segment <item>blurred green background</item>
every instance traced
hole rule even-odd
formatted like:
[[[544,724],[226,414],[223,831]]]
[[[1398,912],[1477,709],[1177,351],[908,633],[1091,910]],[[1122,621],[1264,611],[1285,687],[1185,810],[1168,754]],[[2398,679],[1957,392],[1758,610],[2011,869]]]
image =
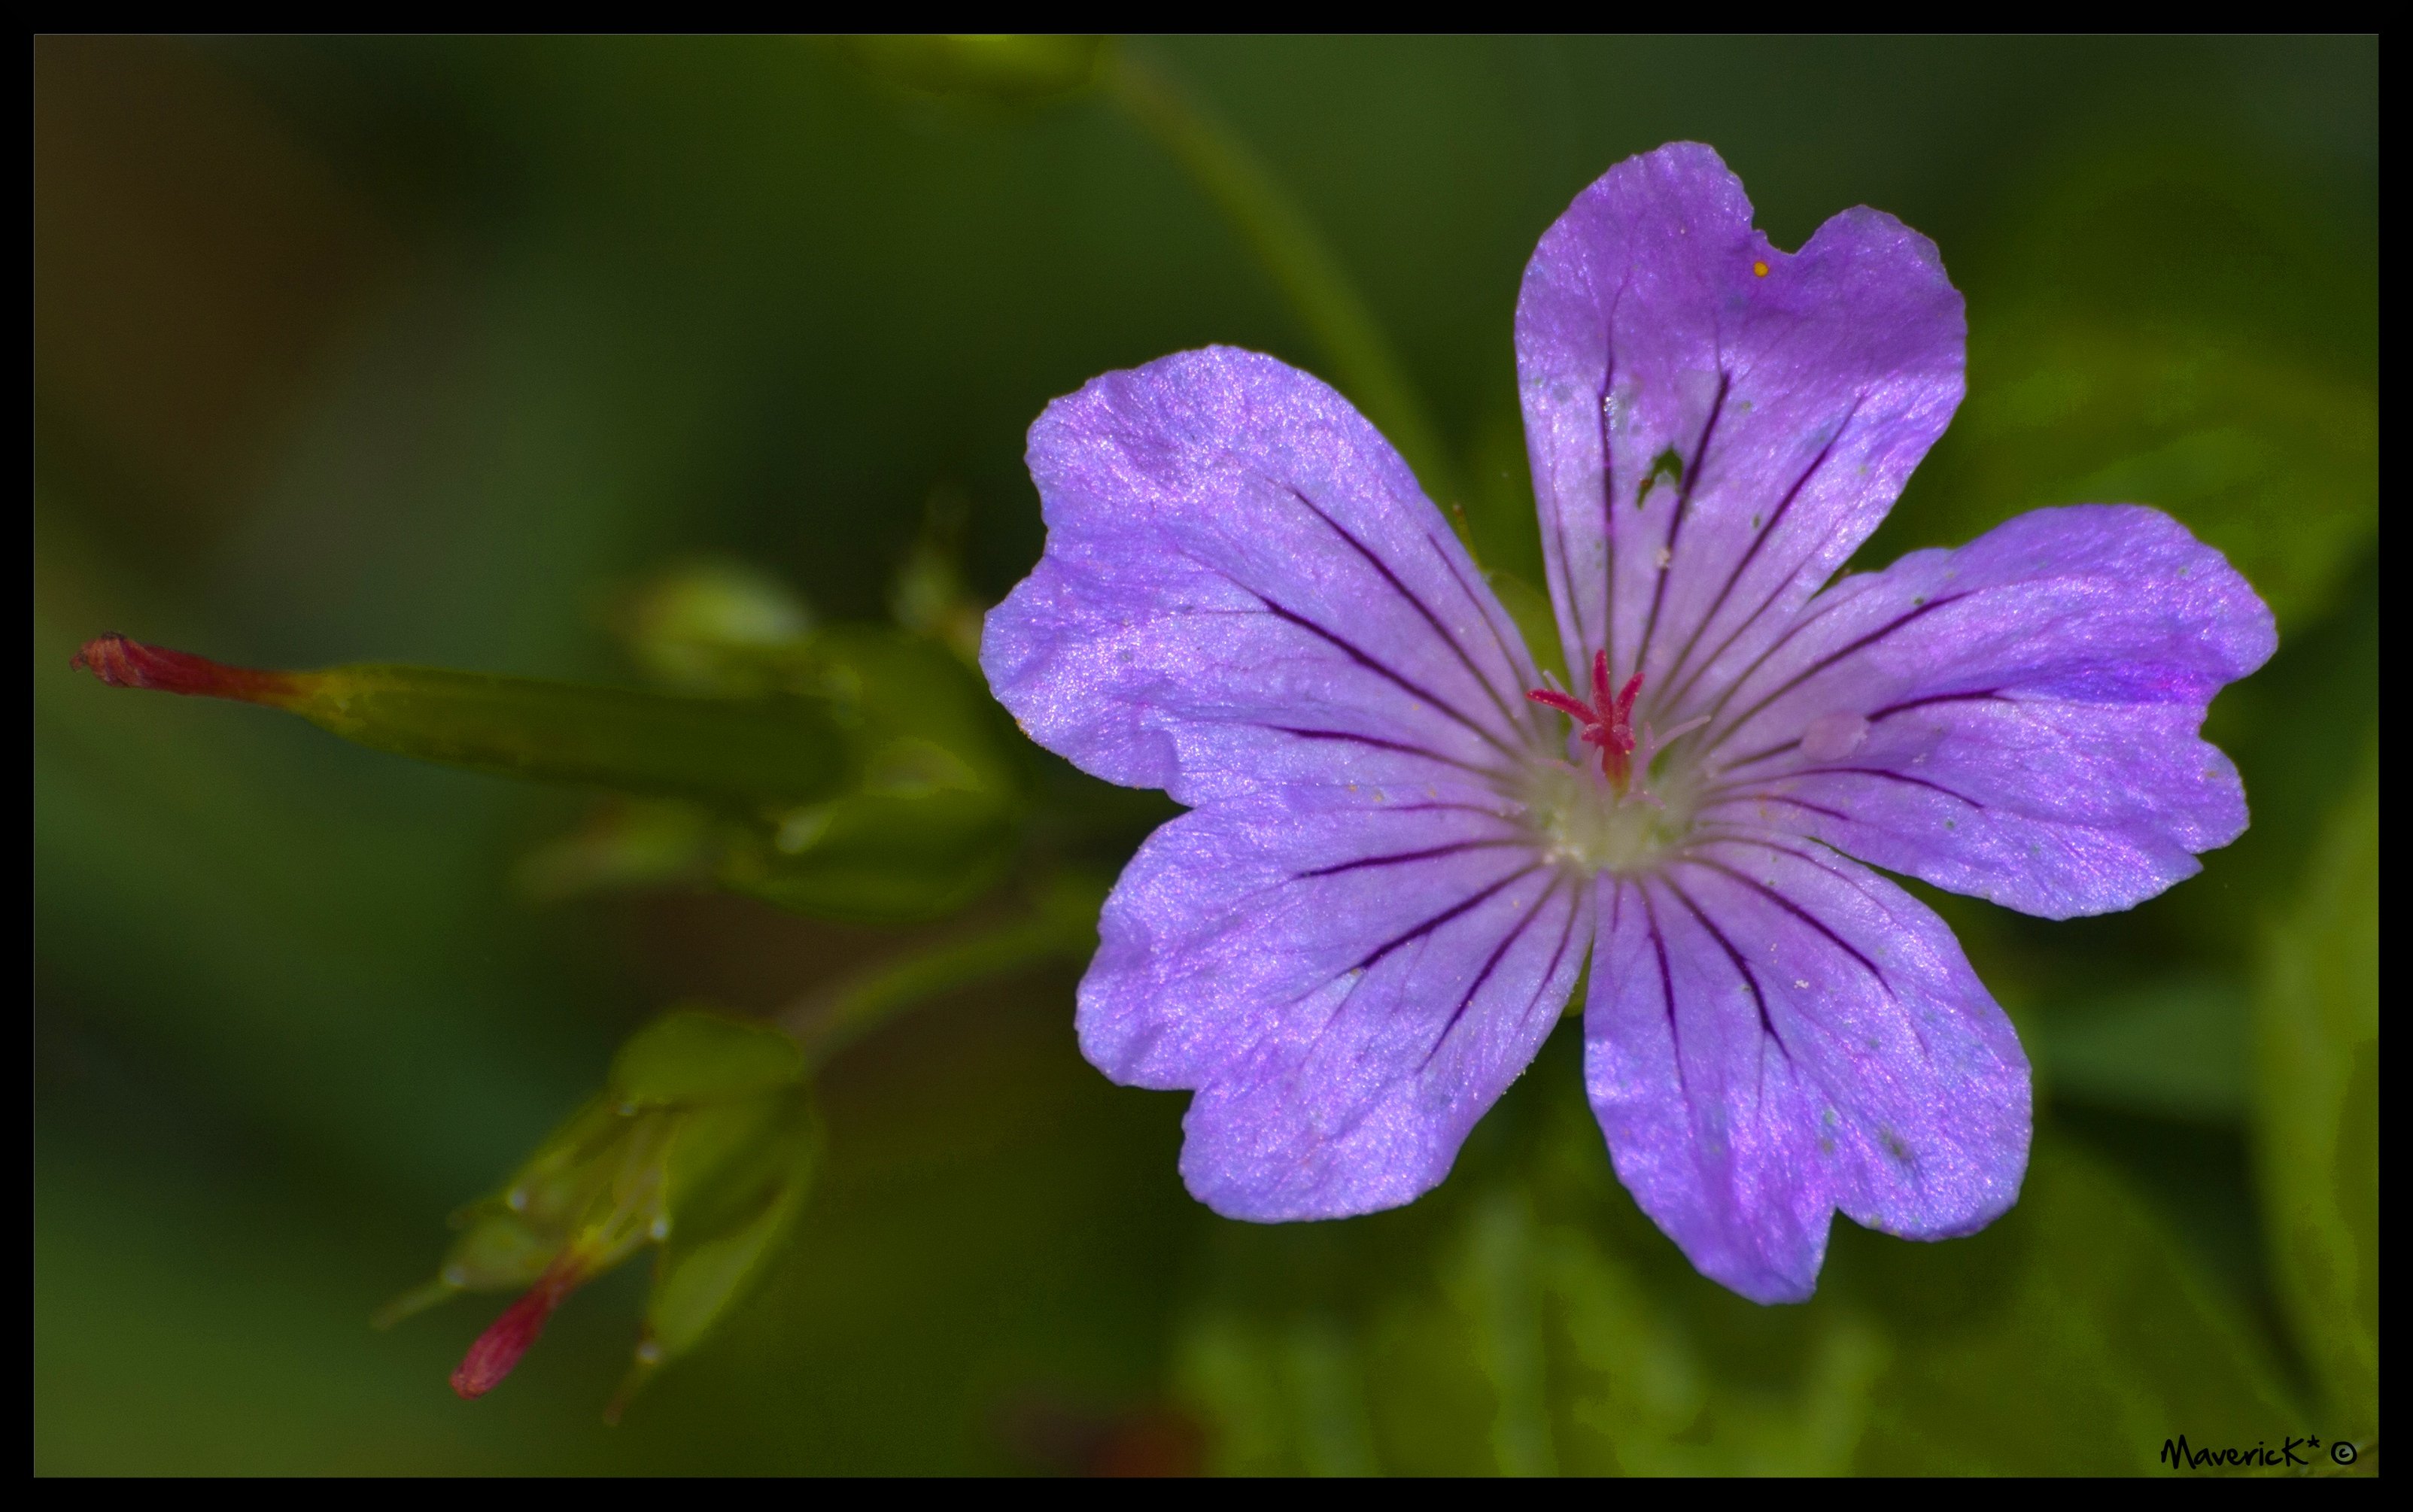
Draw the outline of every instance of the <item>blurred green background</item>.
[[[2152,1471],[2164,1438],[2242,1447],[2308,1432],[2376,1450],[2376,41],[1165,40],[987,72],[923,50],[804,41],[189,41],[42,37],[35,60],[35,1465],[39,1472]],[[1003,595],[1041,547],[1021,434],[1046,401],[1100,372],[1214,341],[1259,347],[1333,376],[1386,423],[1414,427],[1491,565],[1534,561],[1509,321],[1531,246],[1575,193],[1619,158],[1680,137],[1716,145],[1786,246],[1849,204],[1878,205],[1933,237],[1970,304],[1970,399],[1864,561],[1964,538],[2030,506],[2101,498],[2160,504],[2232,555],[2280,616],[2279,657],[2215,705],[2212,729],[2245,771],[2255,828],[2195,880],[2124,916],[2050,925],[1938,899],[2037,1060],[2040,1133],[2023,1203],[1976,1240],[1914,1246],[1838,1226],[1818,1299],[1760,1310],[1696,1277],[1618,1188],[1582,1101],[1572,1022],[1476,1135],[1444,1189],[1402,1212],[1268,1229],[1215,1220],[1178,1187],[1179,1096],[1113,1088],[1076,1054],[1068,962],[972,984],[848,1049],[821,1078],[830,1154],[792,1244],[757,1297],[605,1428],[645,1293],[641,1265],[582,1292],[501,1390],[465,1404],[444,1378],[501,1300],[479,1297],[380,1334],[367,1318],[432,1269],[449,1210],[491,1186],[599,1081],[616,1044],[676,998],[769,1012],[947,931],[840,925],[702,890],[537,902],[522,859],[587,812],[581,796],[408,764],[257,710],[112,692],[67,669],[77,642],[107,628],[263,667],[384,659],[625,683],[614,609],[651,573],[707,554],[775,574],[829,622],[890,617],[939,532],[979,603]],[[1165,811],[1038,763],[1031,831],[1110,869]],[[1298,245],[1356,291],[1397,391],[1299,274]],[[1196,133],[1290,222],[1238,220]]]

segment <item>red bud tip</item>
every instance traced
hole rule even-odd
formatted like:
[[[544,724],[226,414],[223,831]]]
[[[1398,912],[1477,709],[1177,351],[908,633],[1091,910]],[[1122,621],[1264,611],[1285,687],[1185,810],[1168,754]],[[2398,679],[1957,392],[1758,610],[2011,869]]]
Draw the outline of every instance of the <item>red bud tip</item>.
[[[586,1277],[565,1254],[538,1282],[533,1288],[511,1305],[473,1343],[450,1379],[452,1389],[464,1400],[473,1400],[495,1387],[511,1373],[528,1348],[537,1342],[551,1314]]]
[[[146,644],[111,633],[89,640],[71,660],[70,668],[87,670],[105,684],[264,703],[278,703],[289,699],[298,690],[294,675],[227,666],[191,653]]]

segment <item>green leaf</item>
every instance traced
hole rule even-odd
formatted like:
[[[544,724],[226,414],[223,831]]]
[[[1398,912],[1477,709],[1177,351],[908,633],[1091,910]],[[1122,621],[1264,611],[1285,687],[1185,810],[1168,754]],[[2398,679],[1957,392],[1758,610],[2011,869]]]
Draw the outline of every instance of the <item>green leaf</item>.
[[[803,1052],[792,1038],[766,1024],[689,1007],[666,1013],[630,1037],[614,1057],[610,1077],[612,1095],[624,1108],[681,1107],[753,1097],[798,1080],[804,1070]]]
[[[2358,777],[2333,812],[2308,873],[2302,902],[2268,938],[2256,1019],[2258,1156],[2273,1270],[2297,1341],[2332,1408],[2346,1418],[2333,1431],[2367,1437],[2376,1434],[2379,1281],[2377,1162],[2378,756],[2376,737],[2366,743]]]
[[[1176,1393],[1202,1410],[1216,1429],[1213,1468],[1222,1475],[1370,1475],[1381,1472],[1367,1400],[1368,1388],[1358,1339],[1331,1315],[1319,1314],[1269,1323],[1224,1314],[1195,1321],[1177,1346]]]
[[[1968,398],[1871,559],[1885,561],[1898,546],[1961,542],[2030,507],[2074,503],[2138,503],[2167,509],[2231,560],[2291,632],[2324,611],[2353,558],[2376,537],[2377,516],[2376,274],[2371,236],[2287,169],[2151,113],[2152,125],[2109,138],[2092,135],[1998,211],[2014,234],[1990,252],[1979,242],[1969,295]]]
[[[2008,309],[1980,324],[1972,337],[1970,394],[1923,497],[1933,502],[1921,523],[1949,539],[1963,539],[2029,507],[2073,503],[2140,503],[2166,509],[2227,555],[2289,628],[2320,612],[2377,525],[2377,405],[2376,392],[2232,336],[2157,330],[2097,317],[2070,323]]]

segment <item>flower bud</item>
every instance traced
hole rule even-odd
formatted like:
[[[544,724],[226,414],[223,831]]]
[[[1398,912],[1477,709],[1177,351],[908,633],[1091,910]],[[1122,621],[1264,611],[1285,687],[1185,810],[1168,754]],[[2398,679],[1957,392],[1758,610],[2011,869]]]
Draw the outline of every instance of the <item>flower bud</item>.
[[[548,1138],[501,1190],[455,1215],[462,1230],[435,1280],[395,1300],[376,1320],[382,1327],[464,1291],[528,1287],[473,1343],[451,1381],[465,1399],[481,1395],[505,1379],[569,1294],[651,1243],[661,1249],[636,1370],[614,1402],[614,1415],[654,1368],[694,1346],[743,1296],[793,1221],[817,1164],[820,1138],[796,1043],[767,1026],[689,1006],[663,1015],[632,1036],[615,1058],[608,1087]]]
[[[696,799],[751,807],[815,801],[837,792],[853,772],[854,757],[824,700],[786,695],[750,698],[709,697],[592,686],[435,668],[360,664],[313,672],[259,672],[106,634],[85,645],[72,663],[109,684],[256,702],[294,712],[353,742],[420,759],[507,776]]]

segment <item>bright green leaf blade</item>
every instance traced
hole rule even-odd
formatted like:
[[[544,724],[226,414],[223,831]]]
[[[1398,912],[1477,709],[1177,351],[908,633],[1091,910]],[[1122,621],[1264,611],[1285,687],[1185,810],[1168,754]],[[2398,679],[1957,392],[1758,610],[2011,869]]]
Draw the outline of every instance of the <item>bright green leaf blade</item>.
[[[700,1009],[679,1009],[661,1016],[631,1037],[615,1055],[610,1077],[612,1094],[625,1107],[671,1107],[729,1101],[760,1094],[793,1082],[803,1074],[803,1054],[793,1039],[766,1025]]]
[[[2378,757],[2376,741],[2366,746],[2359,777],[2332,816],[2297,910],[2273,932],[2267,947],[2256,1025],[2258,1159],[2273,1269],[2295,1336],[2332,1406],[2346,1417],[2337,1431],[2376,1434],[2379,1281],[2377,1174]]]

